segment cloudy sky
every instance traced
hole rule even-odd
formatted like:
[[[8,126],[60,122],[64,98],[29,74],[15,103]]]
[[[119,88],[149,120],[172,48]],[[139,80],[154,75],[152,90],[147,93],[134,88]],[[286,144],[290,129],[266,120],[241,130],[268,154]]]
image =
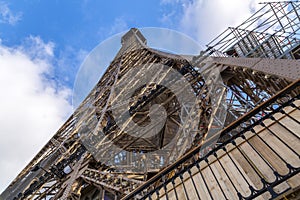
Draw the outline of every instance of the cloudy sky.
[[[249,16],[253,12],[260,7],[257,0],[129,0],[125,1],[121,0],[102,1],[90,0],[66,0],[62,1],[56,0],[47,1],[33,0],[0,0],[0,89],[1,93],[0,104],[0,193],[50,138],[72,112],[72,94],[74,82],[78,70],[85,57],[96,45],[115,34],[125,31],[132,27],[161,27],[173,29],[184,33],[191,37],[203,46],[229,26],[236,26]]]

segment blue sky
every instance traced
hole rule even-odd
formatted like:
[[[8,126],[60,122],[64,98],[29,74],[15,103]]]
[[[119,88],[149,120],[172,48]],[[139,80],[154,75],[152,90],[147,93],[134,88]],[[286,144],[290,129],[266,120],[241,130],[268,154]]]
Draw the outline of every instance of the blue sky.
[[[14,1],[4,2],[15,16],[19,16],[19,18],[14,24],[4,23],[0,24],[0,36],[4,45],[13,46],[24,43],[24,39],[30,36],[38,36],[46,42],[51,42],[55,43],[54,53],[58,63],[63,59],[66,65],[55,69],[55,77],[72,87],[75,75],[81,60],[72,61],[74,56],[83,51],[89,52],[99,43],[111,35],[124,31],[131,27],[165,26],[162,17],[166,11],[167,14],[172,7],[167,4],[162,5],[159,0],[143,1],[136,0],[124,1],[120,0],[109,3],[106,1],[95,1],[91,0],[81,1],[77,0],[71,1],[70,0],[64,1],[44,1],[36,0],[18,1]],[[73,65],[66,68],[68,64]]]
[[[229,26],[234,26],[240,23],[259,7],[258,0],[130,0],[113,0],[109,1],[97,0],[50,0],[46,1],[36,0],[0,0],[0,89],[1,93],[0,110],[0,193],[50,138],[72,112],[71,100],[74,81],[78,70],[84,59],[93,48],[106,39],[120,32],[125,31],[132,27],[158,27],[167,28],[179,31],[189,36],[203,46]]]

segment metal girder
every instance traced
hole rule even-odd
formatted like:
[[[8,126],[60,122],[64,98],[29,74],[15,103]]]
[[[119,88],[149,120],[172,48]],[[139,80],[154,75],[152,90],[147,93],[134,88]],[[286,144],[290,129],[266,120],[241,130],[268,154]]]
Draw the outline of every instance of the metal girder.
[[[87,182],[91,184],[96,186],[100,186],[105,189],[108,190],[116,192],[124,195],[125,194],[129,194],[132,190],[136,188],[144,182],[142,181],[141,181],[129,178],[124,175],[110,172],[108,171],[100,171],[92,169],[86,169],[81,175],[80,177]]]
[[[248,58],[226,57],[213,57],[210,62],[213,64],[226,65],[224,66],[240,67],[247,68],[263,72],[267,74],[274,75],[284,78],[291,81],[297,80],[300,76],[300,61],[298,60],[277,59],[257,58]]]

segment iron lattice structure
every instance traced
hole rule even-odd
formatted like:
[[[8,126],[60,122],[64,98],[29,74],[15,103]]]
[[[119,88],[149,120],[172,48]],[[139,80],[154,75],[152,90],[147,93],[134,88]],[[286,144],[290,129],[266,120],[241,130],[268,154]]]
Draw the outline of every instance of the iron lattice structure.
[[[300,162],[299,157],[299,117],[300,65],[299,61],[300,55],[300,4],[296,2],[272,2],[263,4],[261,9],[239,26],[234,28],[229,28],[207,45],[207,49],[196,56],[180,56],[151,49],[146,44],[146,40],[138,29],[132,29],[122,37],[122,47],[98,83],[74,113],[15,179],[1,195],[2,199],[156,199],[231,199],[274,198],[286,195],[298,195]],[[166,126],[160,134],[148,140],[140,140],[133,144],[131,137],[122,132],[111,119],[110,107],[114,97],[110,94],[114,85],[128,70],[144,63],[152,64],[159,63],[177,71],[189,81],[196,95],[200,98],[198,114],[201,120],[193,122],[199,125],[191,142],[180,150],[185,154],[173,163],[162,167],[149,163],[145,164],[145,159],[131,157],[125,153],[117,160],[122,163],[123,170],[107,165],[94,157],[82,143],[82,131],[91,132],[93,123],[100,124],[106,136],[113,138],[115,142],[129,152],[138,151],[149,151],[161,147],[168,142],[179,125],[178,108],[169,90],[153,84],[137,91],[129,105],[130,119],[145,124],[149,113],[147,109],[152,103],[163,103],[169,112]],[[211,107],[215,93],[209,94],[209,85],[205,74],[213,69],[217,69],[222,79],[222,90],[213,90],[225,98],[226,104],[218,103],[216,110]],[[217,135],[221,136],[216,144],[208,142]],[[137,166],[143,166],[145,171],[140,173],[133,169]],[[101,146],[101,141],[91,139],[90,143]],[[276,138],[276,143],[267,136],[266,131]],[[214,121],[209,117],[216,115]],[[208,138],[209,133],[214,136]]]

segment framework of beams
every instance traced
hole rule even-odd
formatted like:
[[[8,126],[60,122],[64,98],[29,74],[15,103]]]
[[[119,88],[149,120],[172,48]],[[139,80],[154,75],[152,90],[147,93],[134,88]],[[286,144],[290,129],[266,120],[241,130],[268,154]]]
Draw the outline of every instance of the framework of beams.
[[[300,3],[293,1],[264,3],[261,9],[239,26],[234,28],[229,28],[207,45],[207,49],[198,56],[188,57],[166,53],[148,47],[146,40],[138,29],[132,29],[123,36],[121,49],[108,67],[105,73],[91,92],[66,122],[22,171],[1,195],[1,199],[119,199],[249,199],[256,197],[262,199],[292,197],[299,194],[300,180],[299,140],[300,120],[299,107],[300,81],[300,36]],[[195,94],[201,99],[198,112],[200,120],[192,123],[199,124],[191,143],[178,150],[186,153],[173,163],[168,163],[164,166],[146,163],[146,159],[132,157],[132,154],[125,153],[116,158],[122,165],[122,170],[114,166],[108,165],[93,157],[99,148],[94,149],[83,146],[80,134],[83,129],[91,134],[94,123],[99,124],[107,136],[129,152],[136,151],[151,151],[162,146],[168,142],[180,124],[177,105],[169,90],[153,85],[138,91],[130,104],[131,120],[135,120],[139,123],[144,123],[149,115],[148,106],[158,102],[163,104],[172,112],[167,117],[167,124],[161,132],[153,138],[140,140],[132,145],[132,137],[125,134],[111,120],[110,103],[115,99],[111,93],[117,81],[134,67],[145,63],[162,64],[182,74],[191,85]],[[201,76],[211,69],[218,69],[223,80],[222,93],[225,97],[226,106],[218,105],[219,110],[214,110],[211,105],[213,96],[209,94],[206,76]],[[213,113],[219,117],[220,113],[226,114],[223,122],[218,124],[214,131],[219,133],[211,138],[206,136],[213,126],[210,117]],[[91,141],[92,147],[104,145],[96,139]],[[222,136],[213,145],[208,141],[218,136]],[[142,173],[134,170],[138,165],[145,169]],[[87,109],[91,104],[93,109]]]

